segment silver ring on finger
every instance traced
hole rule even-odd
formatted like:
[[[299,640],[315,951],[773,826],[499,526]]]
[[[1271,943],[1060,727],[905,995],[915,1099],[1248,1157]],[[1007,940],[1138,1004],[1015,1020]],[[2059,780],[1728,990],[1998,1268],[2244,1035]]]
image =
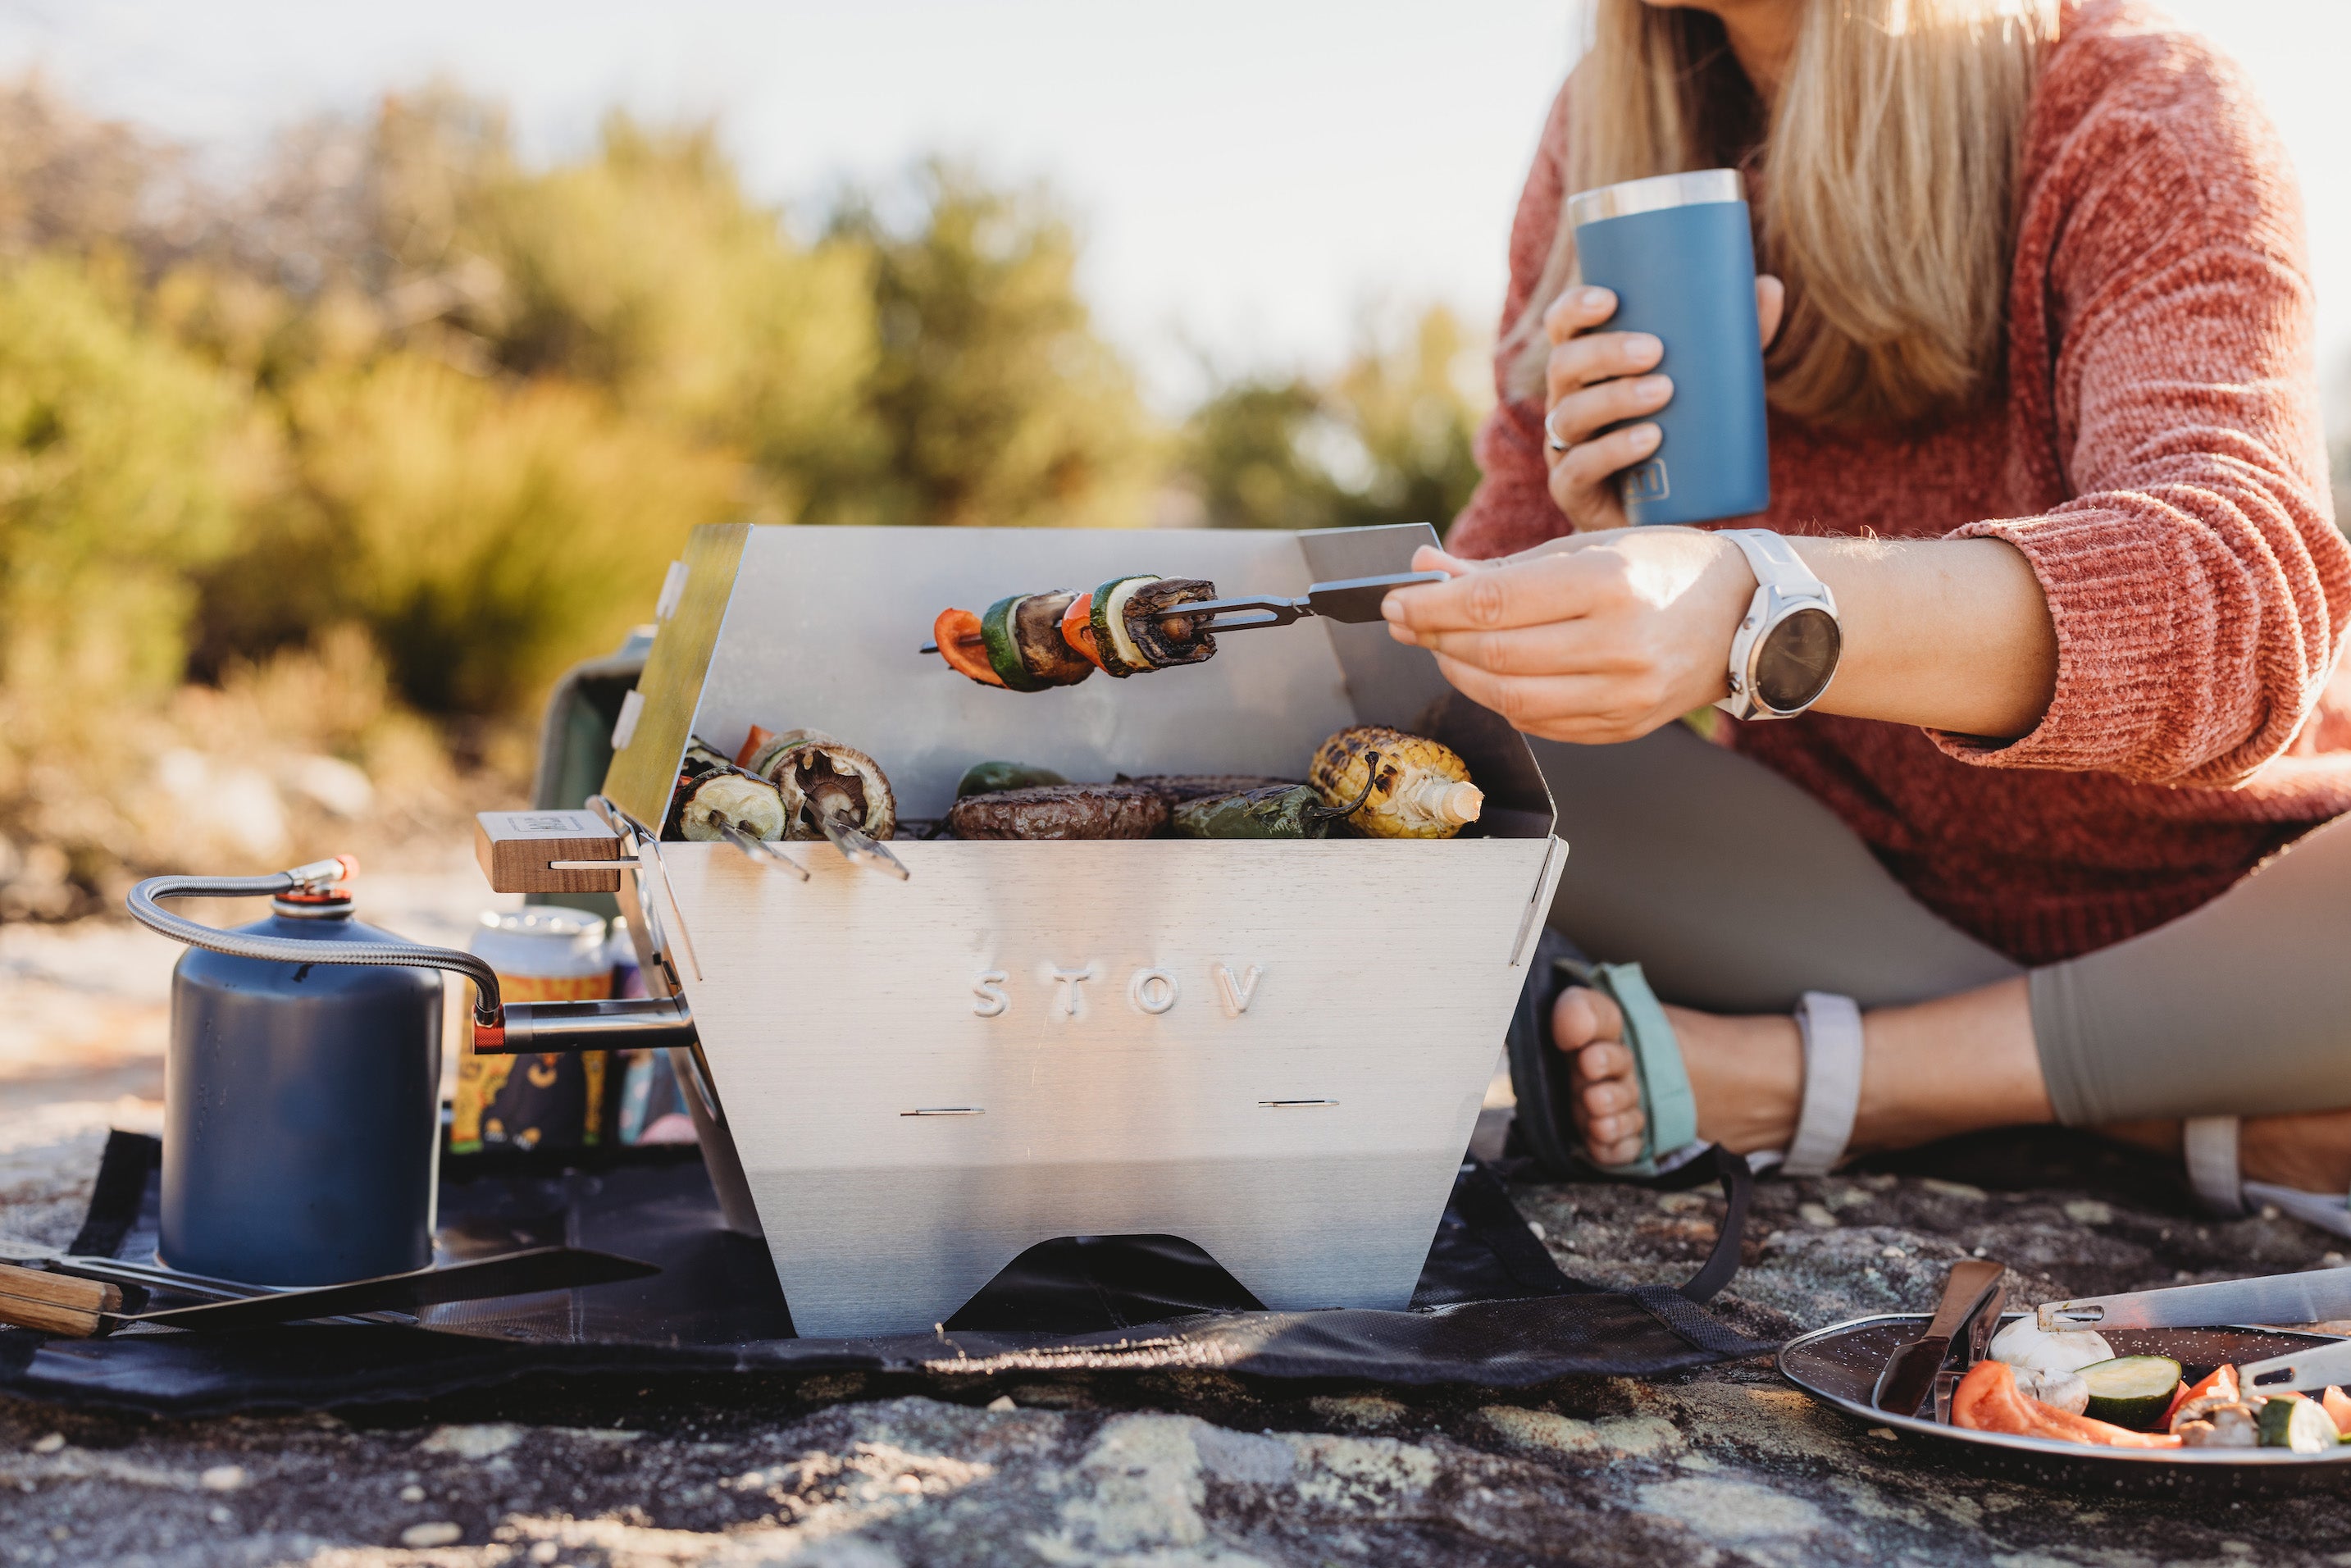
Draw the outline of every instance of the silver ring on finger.
[[[1553,423],[1559,408],[1555,405],[1546,415],[1543,421],[1543,427],[1548,449],[1555,453],[1564,454],[1571,449],[1571,444],[1562,436]]]

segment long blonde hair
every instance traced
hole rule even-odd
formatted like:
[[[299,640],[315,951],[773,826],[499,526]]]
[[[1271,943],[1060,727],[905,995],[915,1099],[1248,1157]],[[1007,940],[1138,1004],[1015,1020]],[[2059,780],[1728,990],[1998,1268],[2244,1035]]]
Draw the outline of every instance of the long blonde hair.
[[[1767,361],[1771,404],[1795,416],[1842,425],[1891,425],[1965,409],[1998,383],[2015,218],[2015,185],[2028,110],[2045,45],[2056,36],[2058,0],[1809,0],[1775,100],[1766,105],[1732,57],[1721,22],[1709,13],[1624,0],[1594,0],[1594,39],[1569,83],[1566,188],[1573,192],[1643,176],[1708,167],[1745,166],[1757,204],[1759,265],[1785,280],[1789,308]],[[1563,213],[1539,286],[1504,340],[1515,395],[1540,395],[1546,351],[1541,313],[1576,275],[1573,233]]]

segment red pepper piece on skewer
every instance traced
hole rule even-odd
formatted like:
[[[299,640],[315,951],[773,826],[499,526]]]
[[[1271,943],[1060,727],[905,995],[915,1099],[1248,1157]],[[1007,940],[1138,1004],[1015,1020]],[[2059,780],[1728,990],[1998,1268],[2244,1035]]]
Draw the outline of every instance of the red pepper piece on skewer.
[[[942,656],[954,669],[980,684],[1003,689],[1005,683],[989,664],[979,615],[967,610],[947,609],[935,620],[933,638]]]

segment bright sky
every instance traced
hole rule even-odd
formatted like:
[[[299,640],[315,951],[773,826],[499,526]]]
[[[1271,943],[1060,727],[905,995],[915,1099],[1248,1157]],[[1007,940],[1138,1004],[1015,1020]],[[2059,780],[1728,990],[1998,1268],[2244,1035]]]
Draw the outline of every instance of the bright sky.
[[[277,124],[440,73],[510,103],[528,150],[546,155],[580,148],[614,103],[656,119],[715,115],[757,190],[810,203],[842,177],[883,177],[934,149],[975,158],[999,177],[1047,176],[1076,206],[1090,238],[1085,284],[1110,333],[1139,357],[1156,392],[1173,402],[1193,391],[1193,343],[1228,367],[1332,361],[1367,307],[1382,302],[1447,299],[1483,323],[1499,308],[1507,224],[1541,117],[1575,47],[1576,0],[1195,0],[1155,6],[1134,0],[403,0],[393,5],[313,0],[0,0],[0,70],[37,67],[91,107],[230,151],[251,150]],[[2351,421],[2351,182],[2342,172],[2351,8],[2344,0],[2173,0],[2172,14],[2215,37],[2252,69],[2303,173],[2321,298],[2322,361],[2338,425]]]

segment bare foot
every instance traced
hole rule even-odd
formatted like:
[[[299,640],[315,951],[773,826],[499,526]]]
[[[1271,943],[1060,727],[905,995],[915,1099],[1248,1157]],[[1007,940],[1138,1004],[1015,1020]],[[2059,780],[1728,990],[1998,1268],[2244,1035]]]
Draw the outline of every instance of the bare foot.
[[[2351,1110],[2244,1119],[2241,1126],[2239,1148],[2240,1170],[2243,1178],[2315,1192],[2342,1193],[2351,1189]],[[2124,1142],[2175,1157],[2182,1154],[2182,1128],[2177,1121],[2112,1124],[2099,1130]]]
[[[1797,1025],[1787,1016],[1728,1017],[1668,1006],[1665,1011],[1679,1043],[1697,1103],[1698,1136],[1741,1154],[1785,1147],[1792,1134],[1801,1103],[1803,1049]],[[1612,998],[1580,986],[1564,991],[1553,1008],[1552,1027],[1555,1044],[1573,1058],[1573,1116],[1590,1158],[1603,1166],[1630,1163],[1641,1155],[1644,1122],[1634,1056],[1623,1040],[1623,1014]]]

